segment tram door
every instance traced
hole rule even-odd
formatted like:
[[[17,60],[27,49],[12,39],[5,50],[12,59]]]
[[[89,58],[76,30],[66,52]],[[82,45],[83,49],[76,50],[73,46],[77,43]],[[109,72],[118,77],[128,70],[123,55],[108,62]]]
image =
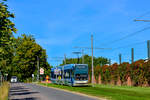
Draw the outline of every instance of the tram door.
[[[71,84],[73,84],[74,78],[74,72],[71,68],[70,72],[71,78]]]

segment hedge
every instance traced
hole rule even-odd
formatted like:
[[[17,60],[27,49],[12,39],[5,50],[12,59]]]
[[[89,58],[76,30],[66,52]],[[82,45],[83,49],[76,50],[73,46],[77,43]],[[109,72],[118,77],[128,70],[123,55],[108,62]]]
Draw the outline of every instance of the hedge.
[[[131,64],[130,64],[127,62],[123,62],[123,63],[119,65],[120,64],[114,63],[113,65],[109,66],[110,65],[98,66],[94,67],[94,71],[95,79],[96,83],[108,84],[119,85],[129,85],[131,83],[132,86],[150,86],[150,61],[139,60],[135,62]],[[90,78],[91,76],[91,69],[90,71]],[[100,77],[102,78],[99,78]],[[100,81],[102,82],[99,82]]]

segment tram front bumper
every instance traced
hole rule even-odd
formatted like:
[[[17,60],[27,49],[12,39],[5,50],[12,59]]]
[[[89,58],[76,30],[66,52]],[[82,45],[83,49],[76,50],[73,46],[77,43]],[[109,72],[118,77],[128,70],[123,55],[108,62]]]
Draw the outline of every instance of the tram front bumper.
[[[74,86],[87,86],[88,84],[88,80],[84,81],[74,81],[73,87]]]

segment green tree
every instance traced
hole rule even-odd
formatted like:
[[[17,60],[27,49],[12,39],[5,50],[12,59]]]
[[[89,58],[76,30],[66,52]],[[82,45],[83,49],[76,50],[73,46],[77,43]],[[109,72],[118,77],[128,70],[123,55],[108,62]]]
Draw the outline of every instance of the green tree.
[[[16,41],[15,56],[13,60],[13,66],[14,66],[12,71],[12,75],[16,75],[20,78],[19,79],[25,80],[29,78],[31,78],[32,74],[37,74],[37,62],[39,58],[39,66],[44,68],[46,70],[50,69],[50,65],[47,63],[47,59],[46,50],[42,48],[39,44],[37,44],[34,38],[30,35],[29,36],[24,34],[22,36],[17,38]]]
[[[15,24],[11,21],[12,20],[10,19],[15,17],[14,14],[9,11],[8,12],[8,7],[5,3],[6,0],[2,0],[4,1],[0,1],[0,69],[4,75],[4,73],[8,73],[10,69],[13,56],[13,42],[14,36],[13,38],[13,33],[17,33],[16,32]]]

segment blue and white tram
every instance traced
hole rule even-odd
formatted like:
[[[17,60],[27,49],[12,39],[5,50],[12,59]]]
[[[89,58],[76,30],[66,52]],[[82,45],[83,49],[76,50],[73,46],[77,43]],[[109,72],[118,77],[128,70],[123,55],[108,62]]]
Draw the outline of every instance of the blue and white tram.
[[[88,65],[86,64],[67,64],[67,65],[56,67],[51,69],[51,79],[52,83],[67,85],[74,86],[79,86],[88,85]]]

